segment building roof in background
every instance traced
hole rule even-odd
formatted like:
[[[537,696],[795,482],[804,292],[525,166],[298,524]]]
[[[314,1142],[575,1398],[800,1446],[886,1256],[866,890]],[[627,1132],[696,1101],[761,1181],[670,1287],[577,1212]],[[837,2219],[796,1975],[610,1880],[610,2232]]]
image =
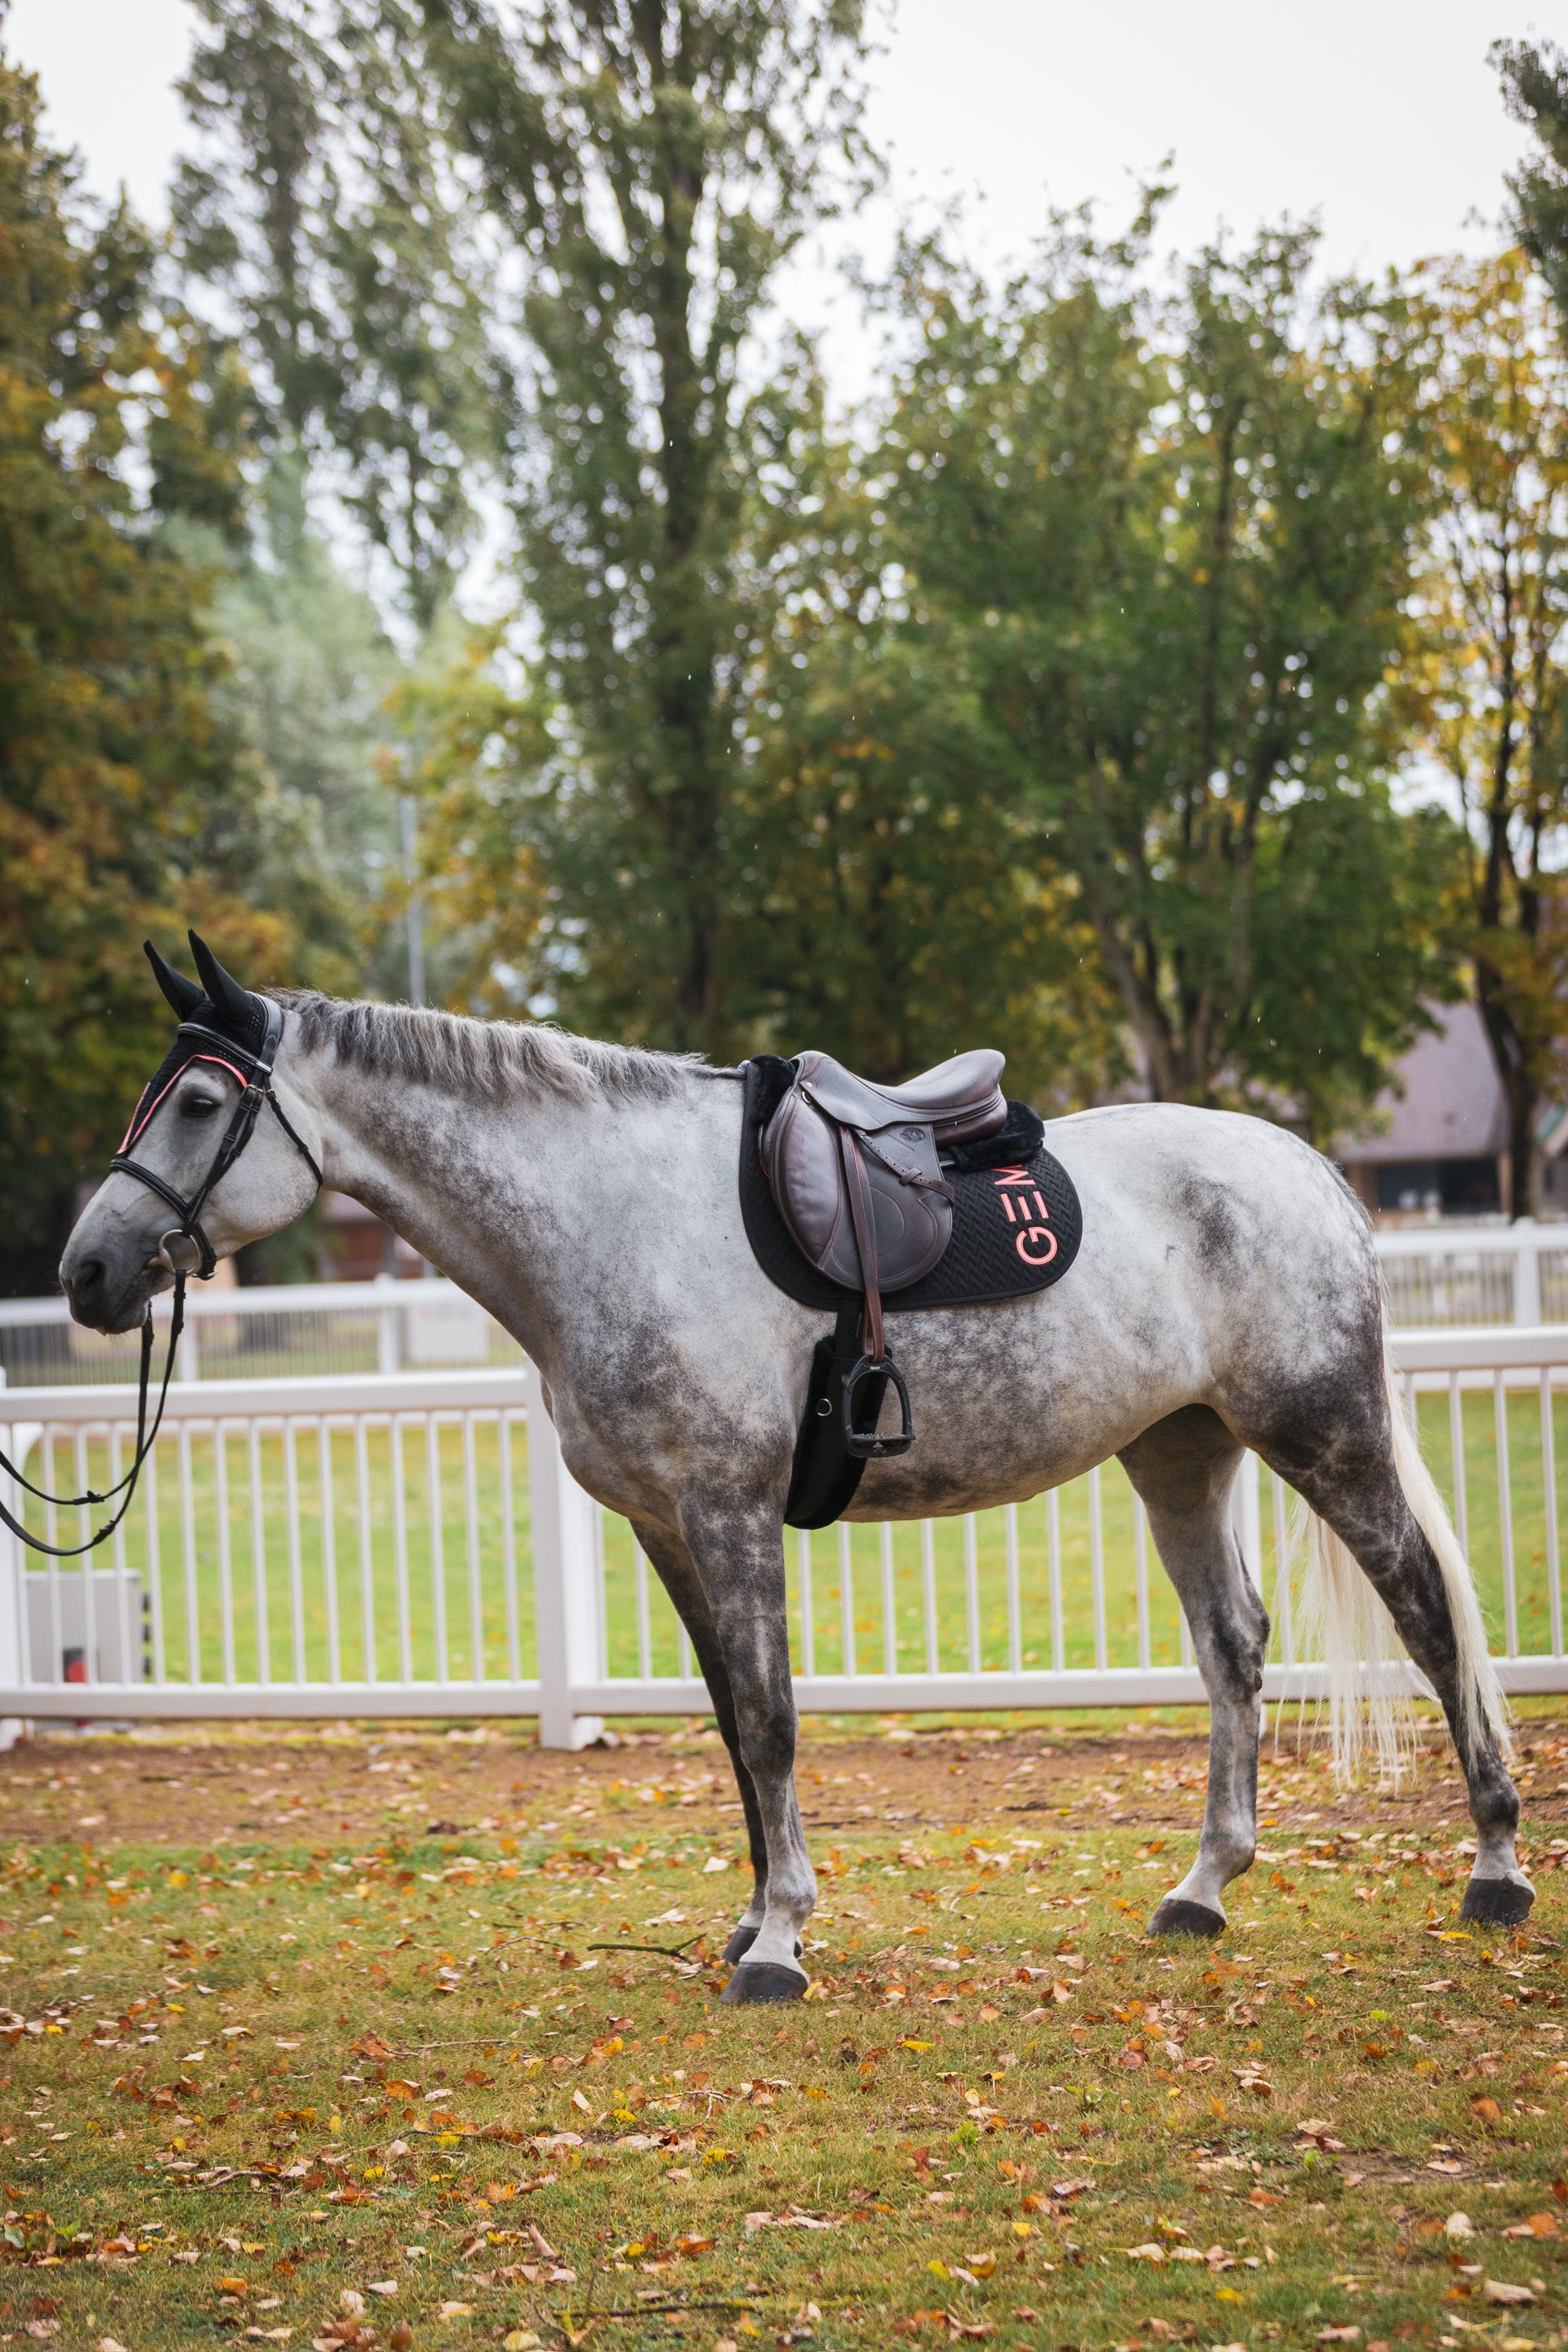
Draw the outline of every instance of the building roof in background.
[[[1340,1136],[1332,1155],[1341,1161],[1378,1163],[1490,1156],[1507,1148],[1508,1126],[1505,1098],[1478,1007],[1467,1002],[1432,1008],[1437,1028],[1422,1035],[1396,1066],[1395,1083],[1378,1098],[1377,1112],[1388,1114],[1389,1124],[1381,1131]]]

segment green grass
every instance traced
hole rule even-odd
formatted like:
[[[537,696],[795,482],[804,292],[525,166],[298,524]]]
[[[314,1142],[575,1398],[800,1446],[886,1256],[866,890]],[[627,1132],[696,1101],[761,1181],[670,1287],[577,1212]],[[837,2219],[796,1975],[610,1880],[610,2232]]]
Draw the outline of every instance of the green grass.
[[[188,1525],[181,1512],[176,1438],[159,1444],[155,1498],[134,1507],[117,1560],[150,1580],[150,1521],[154,1532],[164,1672],[172,1678],[255,1678],[264,1619],[270,1678],[327,1679],[334,1648],[343,1680],[364,1677],[370,1618],[376,1679],[450,1675],[506,1678],[512,1653],[504,1530],[510,1522],[517,1654],[524,1675],[535,1671],[526,1450],[521,1429],[513,1435],[508,1512],[496,1425],[477,1418],[470,1429],[441,1427],[433,1455],[423,1429],[368,1432],[361,1465],[352,1433],[300,1433],[289,1459],[279,1436],[190,1437],[193,1503]],[[813,1664],[819,1674],[846,1670],[845,1615],[848,1613],[858,1671],[878,1673],[885,1665],[884,1584],[890,1586],[896,1669],[923,1671],[928,1543],[940,1669],[982,1668],[1005,1667],[1011,1659],[1006,1514],[893,1527],[887,1566],[879,1528],[847,1529],[850,1608],[844,1609],[839,1528],[809,1539]],[[1060,1664],[1136,1664],[1142,1653],[1133,1498],[1117,1464],[1016,1510],[1019,1659],[1026,1667],[1056,1665],[1059,1591]],[[1540,1407],[1535,1395],[1514,1392],[1508,1402],[1516,1622],[1522,1651],[1552,1648]],[[1469,1550],[1494,1648],[1502,1649],[1508,1622],[1492,1398],[1474,1391],[1464,1398],[1463,1424]],[[625,1522],[605,1517],[606,1649],[612,1675],[639,1671],[634,1542]],[[1147,1656],[1154,1665],[1182,1662],[1182,1627],[1175,1598],[1151,1543],[1146,1546]],[[647,1571],[649,1654],[653,1673],[673,1675],[680,1664],[679,1627],[652,1571]],[[1454,1501],[1447,1398],[1428,1395],[1419,1404],[1424,1447],[1448,1499]],[[785,1533],[795,1665],[805,1667],[798,1541]],[[1265,1594],[1278,1613],[1279,1567],[1270,1483],[1261,1488]],[[1091,1568],[1096,1485],[1105,1570],[1104,1627],[1096,1629]],[[77,1475],[68,1448],[35,1458],[33,1474],[58,1486]],[[89,1480],[112,1475],[102,1446],[89,1445],[82,1461]],[[1554,1401],[1554,1444],[1568,1452],[1568,1397]],[[298,1559],[289,1553],[289,1482],[298,1493]],[[476,1541],[470,1554],[463,1499],[472,1485]],[[72,1538],[79,1515],[57,1515],[56,1539]],[[52,1523],[36,1504],[29,1517],[40,1533]],[[402,1446],[403,1477],[392,1475],[393,1444]],[[397,1569],[400,1496],[405,1572]]]
[[[595,2310],[595,2347],[811,2342],[821,2352],[983,2336],[1001,2352],[1165,2344],[1309,2347],[1346,2327],[1368,2346],[1562,2346],[1564,1960],[1547,1874],[1544,1937],[1458,1933],[1464,1864],[1436,1760],[1401,1817],[1325,1818],[1317,1767],[1266,1763],[1264,1801],[1276,1822],[1220,1948],[1150,1947],[1142,1922],[1178,1863],[1163,1832],[1107,1822],[1106,1756],[1089,1753],[1060,1811],[1027,1818],[972,1789],[963,1827],[847,1827],[814,1840],[823,1886],[810,1940],[813,2000],[789,2011],[721,2009],[714,1955],[742,1896],[734,1831],[703,1801],[680,1811],[689,1760],[601,1759],[569,1789],[521,1791],[489,1828],[432,1840],[393,1815],[337,1843],[226,1843],[16,1846],[5,1867],[0,2178],[6,2196],[0,2331],[152,2352],[227,2340],[311,2344],[361,2296],[359,2346],[405,2326],[414,2346],[567,2344]],[[1192,1808],[1150,1740],[1145,1801]],[[1489,2280],[1531,2299],[1489,2303]],[[630,1948],[685,1944],[679,1960]],[[1539,2214],[1548,2234],[1508,2237]]]

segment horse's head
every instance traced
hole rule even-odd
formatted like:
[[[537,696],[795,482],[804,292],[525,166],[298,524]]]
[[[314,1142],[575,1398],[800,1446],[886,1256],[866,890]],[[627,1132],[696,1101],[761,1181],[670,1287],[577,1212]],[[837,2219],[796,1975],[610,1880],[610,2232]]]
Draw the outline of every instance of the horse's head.
[[[108,1178],[79,1218],[61,1260],[60,1278],[77,1321],[102,1331],[125,1331],[142,1321],[150,1297],[170,1286],[178,1274],[209,1276],[217,1259],[288,1224],[308,1206],[321,1181],[314,1122],[303,1106],[274,1089],[273,1065],[284,1029],[281,1007],[235,982],[194,932],[188,936],[202,986],[184,979],[147,943],[146,951],[160,987],[180,1021],[173,1047],[143,1091]]]

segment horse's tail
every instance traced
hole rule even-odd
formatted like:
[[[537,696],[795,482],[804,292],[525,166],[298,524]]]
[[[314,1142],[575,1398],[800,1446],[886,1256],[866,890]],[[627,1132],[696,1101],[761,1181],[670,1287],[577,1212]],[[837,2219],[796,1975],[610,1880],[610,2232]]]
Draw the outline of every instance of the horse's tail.
[[[1302,1655],[1312,1656],[1311,1635],[1317,1633],[1329,1671],[1331,1734],[1336,1774],[1352,1779],[1364,1748],[1374,1751],[1382,1778],[1397,1779],[1415,1733],[1409,1677],[1392,1669],[1403,1648],[1390,1614],[1345,1544],[1316,1514],[1303,1508],[1308,1556]],[[1456,1640],[1461,1762],[1469,1765],[1483,1732],[1489,1730],[1505,1759],[1513,1752],[1508,1708],[1491,1660],[1471,1574],[1445,1503],[1423,1459],[1396,1373],[1385,1349],[1385,1378],[1395,1471],[1406,1502],[1435,1555]]]

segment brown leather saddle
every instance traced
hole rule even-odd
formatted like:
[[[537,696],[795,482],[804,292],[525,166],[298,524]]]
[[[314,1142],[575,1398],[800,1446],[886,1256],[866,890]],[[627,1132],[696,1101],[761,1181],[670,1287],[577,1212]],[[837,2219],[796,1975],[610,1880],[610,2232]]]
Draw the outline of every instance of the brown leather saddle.
[[[1008,1114],[1000,1082],[1005,1056],[992,1048],[961,1054],[899,1087],[883,1087],[860,1078],[826,1054],[811,1051],[798,1057],[795,1079],[762,1134],[759,1156],[773,1195],[791,1235],[806,1259],[830,1280],[863,1297],[861,1357],[843,1383],[843,1443],[861,1458],[904,1452],[914,1438],[908,1391],[886,1348],[881,1297],[916,1284],[940,1262],[952,1238],[953,1193],[938,1163],[940,1150],[989,1137],[1005,1127]],[[855,1391],[869,1379],[892,1381],[900,1400],[902,1429],[881,1435],[856,1426]]]

